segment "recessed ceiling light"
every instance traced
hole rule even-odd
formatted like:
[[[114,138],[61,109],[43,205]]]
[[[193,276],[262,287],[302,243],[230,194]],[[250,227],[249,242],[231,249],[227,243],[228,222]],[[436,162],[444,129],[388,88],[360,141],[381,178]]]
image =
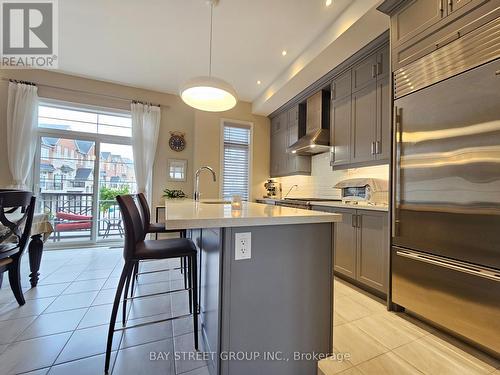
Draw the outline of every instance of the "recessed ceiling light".
[[[257,80],[257,85],[261,85],[261,81],[259,80]]]
[[[325,4],[328,8],[331,4],[332,6],[333,1],[334,0],[326,0]]]
[[[283,55],[281,56],[286,56],[287,55],[287,51],[285,50],[283,50],[281,54]]]

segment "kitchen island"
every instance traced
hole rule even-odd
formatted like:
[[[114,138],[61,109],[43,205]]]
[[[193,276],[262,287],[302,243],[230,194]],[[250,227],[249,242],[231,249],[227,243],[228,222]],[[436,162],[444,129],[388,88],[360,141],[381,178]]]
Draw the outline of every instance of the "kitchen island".
[[[231,205],[221,201],[202,201],[183,200],[179,201],[167,201],[165,207],[165,224],[167,229],[185,229],[198,248],[199,264],[201,340],[200,350],[206,353],[210,374],[238,375],[263,374],[316,374],[318,356],[330,353],[332,346],[333,285],[332,262],[333,223],[341,221],[342,216],[338,214],[243,202],[241,210],[232,210]]]

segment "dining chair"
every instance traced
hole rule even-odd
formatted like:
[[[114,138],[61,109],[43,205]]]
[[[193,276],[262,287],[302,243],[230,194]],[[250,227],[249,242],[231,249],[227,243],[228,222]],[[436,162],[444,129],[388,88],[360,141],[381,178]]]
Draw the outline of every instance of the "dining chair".
[[[124,223],[125,237],[123,256],[125,261],[116,291],[109,324],[105,361],[105,373],[108,374],[114,332],[147,325],[170,321],[192,316],[194,333],[194,348],[198,351],[198,328],[197,252],[196,247],[190,239],[184,238],[178,238],[155,240],[145,240],[146,233],[142,216],[139,209],[136,195],[121,195],[116,197]],[[135,264],[143,260],[161,260],[187,257],[188,265],[187,269],[189,281],[189,288],[185,288],[150,294],[128,297],[128,290]],[[153,297],[170,293],[178,293],[188,291],[190,302],[193,307],[191,313],[154,321],[127,326],[126,311],[127,302],[142,298]],[[123,303],[122,327],[116,329],[115,325],[120,302]]]
[[[0,193],[0,223],[2,227],[0,230],[0,278],[3,279],[3,273],[8,271],[10,287],[19,305],[24,305],[25,301],[22,289],[20,275],[20,264],[22,255],[28,243],[30,236],[36,199],[31,192],[15,190],[2,190]]]

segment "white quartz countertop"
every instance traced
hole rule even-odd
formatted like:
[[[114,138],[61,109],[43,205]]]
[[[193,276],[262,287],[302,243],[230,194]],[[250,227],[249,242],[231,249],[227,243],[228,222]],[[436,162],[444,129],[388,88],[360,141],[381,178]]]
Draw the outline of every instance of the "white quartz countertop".
[[[378,204],[380,205],[369,205],[361,203],[362,204],[347,204],[340,201],[312,201],[311,204],[312,206],[329,207],[349,209],[370,210],[377,211],[388,212],[388,205]],[[273,205],[279,202],[285,202],[288,200],[284,199],[265,198],[261,198],[256,201],[260,202]]]
[[[167,229],[187,229],[206,228],[252,226],[277,225],[294,224],[340,222],[342,218],[342,214],[329,213],[285,207],[249,202],[242,202],[242,210],[231,210],[231,203],[223,203],[217,200],[202,200],[200,203],[190,199],[184,199],[180,200],[165,200],[165,225]]]
[[[330,201],[319,201],[312,203],[312,206],[330,207],[339,208],[349,209],[368,210],[377,211],[388,212],[388,205],[381,205],[353,204],[348,204],[340,202]]]

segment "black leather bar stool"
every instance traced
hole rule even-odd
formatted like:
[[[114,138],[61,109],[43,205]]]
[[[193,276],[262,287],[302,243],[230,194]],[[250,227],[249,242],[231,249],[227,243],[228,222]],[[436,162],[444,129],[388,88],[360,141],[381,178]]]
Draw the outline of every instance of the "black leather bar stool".
[[[118,331],[187,317],[192,315],[194,330],[194,346],[198,351],[198,343],[197,268],[197,253],[195,245],[190,239],[180,238],[157,240],[145,240],[146,233],[140,211],[137,205],[135,195],[123,195],[116,198],[120,208],[125,228],[125,241],[123,254],[125,262],[119,281],[112,309],[108,333],[105,363],[105,373],[108,373],[114,332]],[[189,288],[132,297],[127,297],[129,285],[135,264],[142,260],[158,260],[188,257],[188,266]],[[131,326],[126,326],[126,302],[130,300],[186,291],[189,290],[189,297],[193,307],[192,313],[179,316]],[[123,292],[123,319],[121,328],[115,328],[115,323],[122,294]]]
[[[151,218],[150,209],[145,196],[142,192],[137,195],[141,210],[141,216],[143,220],[145,233],[148,234],[155,234],[158,240],[158,233],[179,233],[181,238],[186,238],[186,230],[182,229],[178,230],[167,230],[164,224],[160,223],[151,223]],[[177,268],[140,272],[140,262],[135,262],[133,274],[130,295],[133,296],[135,285],[135,281],[137,281],[139,275],[175,270],[180,270],[184,275],[184,285],[187,289],[188,280],[186,271],[187,265],[187,258],[181,258],[181,266]],[[192,310],[191,303],[190,305],[190,313]]]

